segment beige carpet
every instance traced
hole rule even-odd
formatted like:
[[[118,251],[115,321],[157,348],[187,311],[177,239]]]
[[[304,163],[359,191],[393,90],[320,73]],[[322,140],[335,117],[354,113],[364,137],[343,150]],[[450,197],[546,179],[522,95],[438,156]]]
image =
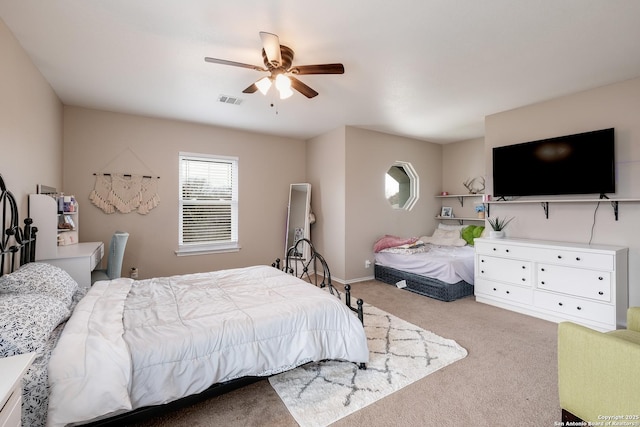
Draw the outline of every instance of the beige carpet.
[[[334,426],[495,426],[551,426],[560,421],[557,386],[557,324],[475,302],[473,296],[447,303],[420,296],[377,281],[367,281],[352,285],[354,296],[363,298],[367,303],[393,314],[413,324],[447,338],[454,340],[468,351],[467,357],[417,381],[358,411],[336,422]],[[266,379],[241,389],[209,400],[177,412],[139,424],[139,426],[294,426],[298,425]]]

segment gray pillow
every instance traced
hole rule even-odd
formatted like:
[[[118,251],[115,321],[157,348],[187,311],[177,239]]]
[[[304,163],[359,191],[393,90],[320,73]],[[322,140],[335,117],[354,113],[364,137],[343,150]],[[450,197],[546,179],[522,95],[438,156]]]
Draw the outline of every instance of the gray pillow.
[[[67,307],[71,306],[72,298],[78,287],[77,282],[64,270],[51,264],[35,262],[24,265],[14,272],[0,277],[0,293],[33,294],[44,294],[52,297],[64,302]]]
[[[52,332],[58,325],[69,317],[70,312],[67,306],[61,301],[53,297],[41,294],[0,294],[0,357],[5,357],[32,352],[36,352],[43,348]]]

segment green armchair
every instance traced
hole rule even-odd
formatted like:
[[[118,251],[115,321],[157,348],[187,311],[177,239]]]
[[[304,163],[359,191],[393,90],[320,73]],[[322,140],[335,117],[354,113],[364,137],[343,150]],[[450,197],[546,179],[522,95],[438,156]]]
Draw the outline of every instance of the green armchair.
[[[569,322],[561,322],[558,327],[558,375],[559,395],[563,421],[607,422],[606,416],[617,416],[630,417],[619,421],[640,423],[640,409],[640,306],[627,309],[627,328],[603,333]]]

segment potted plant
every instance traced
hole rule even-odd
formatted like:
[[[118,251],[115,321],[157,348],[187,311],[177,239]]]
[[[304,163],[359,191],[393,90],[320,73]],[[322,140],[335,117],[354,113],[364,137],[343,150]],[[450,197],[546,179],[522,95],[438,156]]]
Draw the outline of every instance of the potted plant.
[[[475,212],[477,213],[477,217],[481,219],[484,219],[485,217],[485,208],[484,204],[477,204],[475,207]]]
[[[505,234],[504,230],[509,223],[514,219],[513,217],[509,218],[504,218],[496,217],[494,218],[487,218],[487,222],[488,221],[492,229],[490,232],[490,238],[503,238]]]

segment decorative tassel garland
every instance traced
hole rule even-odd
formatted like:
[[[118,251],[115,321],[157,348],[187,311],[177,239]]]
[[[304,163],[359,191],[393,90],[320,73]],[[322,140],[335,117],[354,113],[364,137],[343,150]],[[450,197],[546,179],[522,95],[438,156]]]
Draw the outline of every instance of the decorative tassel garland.
[[[158,193],[157,178],[149,177],[144,177],[140,175],[110,174],[98,174],[96,177],[95,187],[89,197],[92,203],[108,214],[112,213],[116,210],[122,213],[128,213],[136,211],[140,214],[147,214],[152,209],[159,205],[160,199]]]

